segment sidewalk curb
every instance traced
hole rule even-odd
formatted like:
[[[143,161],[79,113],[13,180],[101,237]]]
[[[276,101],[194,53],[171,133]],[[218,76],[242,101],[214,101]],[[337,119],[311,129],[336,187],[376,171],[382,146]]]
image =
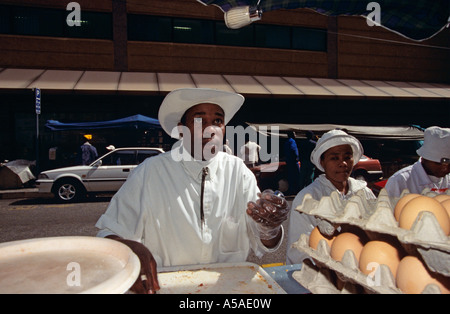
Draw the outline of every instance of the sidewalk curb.
[[[25,189],[7,190],[0,190],[0,199],[5,199],[26,198],[35,198],[48,197],[53,195],[51,194],[43,193],[39,193],[39,192],[38,188],[29,188]]]

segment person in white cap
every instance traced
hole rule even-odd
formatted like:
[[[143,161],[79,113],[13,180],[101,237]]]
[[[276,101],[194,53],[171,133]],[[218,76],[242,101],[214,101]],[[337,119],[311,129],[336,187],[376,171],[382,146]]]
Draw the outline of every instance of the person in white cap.
[[[385,188],[390,196],[399,198],[404,189],[408,189],[410,193],[415,193],[420,194],[426,187],[437,193],[444,193],[450,188],[450,128],[442,128],[433,126],[426,129],[424,133],[424,142],[422,147],[417,150],[417,154],[420,156],[419,160],[415,163],[398,171],[391,176],[386,183]]]
[[[283,196],[267,191],[260,193],[254,175],[238,157],[225,153],[221,147],[226,125],[243,104],[245,98],[239,94],[209,89],[180,89],[167,94],[159,110],[159,120],[164,130],[174,138],[180,139],[171,151],[148,159],[133,170],[126,182],[112,199],[105,213],[95,225],[100,229],[98,236],[112,238],[128,245],[140,258],[142,275],[133,286],[132,290],[139,293],[153,293],[159,289],[157,278],[157,266],[172,266],[198,264],[234,262],[244,262],[252,248],[257,256],[276,250],[280,245],[284,232],[281,223],[288,218],[289,207]]]
[[[295,210],[298,206],[302,205],[305,195],[310,194],[314,200],[319,200],[324,196],[328,196],[334,191],[338,192],[342,199],[348,199],[358,192],[362,190],[366,199],[374,199],[375,195],[367,186],[366,182],[354,179],[350,177],[353,167],[359,160],[363,154],[363,148],[360,142],[354,137],[341,130],[331,130],[323,135],[318,141],[315,148],[311,154],[311,162],[323,173],[315,181],[300,191],[294,199],[290,216],[287,246],[287,264],[295,264],[299,263],[308,256],[291,245],[299,239],[301,234],[310,234],[317,225],[324,235],[332,235],[335,231],[335,227],[324,220],[319,220],[312,216],[299,212]]]

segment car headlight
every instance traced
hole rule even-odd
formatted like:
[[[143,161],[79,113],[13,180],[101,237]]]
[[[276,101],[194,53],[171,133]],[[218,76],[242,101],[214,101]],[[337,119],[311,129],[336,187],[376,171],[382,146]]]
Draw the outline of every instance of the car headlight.
[[[49,179],[49,177],[45,174],[42,173],[38,175],[38,180],[45,179]]]

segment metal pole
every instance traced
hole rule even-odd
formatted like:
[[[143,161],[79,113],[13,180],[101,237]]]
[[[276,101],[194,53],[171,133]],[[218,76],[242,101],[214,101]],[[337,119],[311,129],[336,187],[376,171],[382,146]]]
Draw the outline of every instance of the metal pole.
[[[39,116],[41,112],[41,91],[38,87],[35,90],[35,102],[36,122],[36,176],[39,174],[40,170],[39,149]]]
[[[40,171],[40,166],[39,168],[40,163],[39,156],[39,114],[36,114],[36,176],[38,175]]]

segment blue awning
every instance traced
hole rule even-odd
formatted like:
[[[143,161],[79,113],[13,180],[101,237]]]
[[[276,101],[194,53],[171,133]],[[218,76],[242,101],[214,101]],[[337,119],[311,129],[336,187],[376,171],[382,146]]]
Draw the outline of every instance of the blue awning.
[[[54,131],[75,130],[92,130],[96,129],[119,128],[144,129],[160,129],[161,126],[158,120],[153,118],[138,114],[128,117],[114,120],[106,121],[91,122],[65,123],[54,120],[48,120],[45,125],[48,128]]]

